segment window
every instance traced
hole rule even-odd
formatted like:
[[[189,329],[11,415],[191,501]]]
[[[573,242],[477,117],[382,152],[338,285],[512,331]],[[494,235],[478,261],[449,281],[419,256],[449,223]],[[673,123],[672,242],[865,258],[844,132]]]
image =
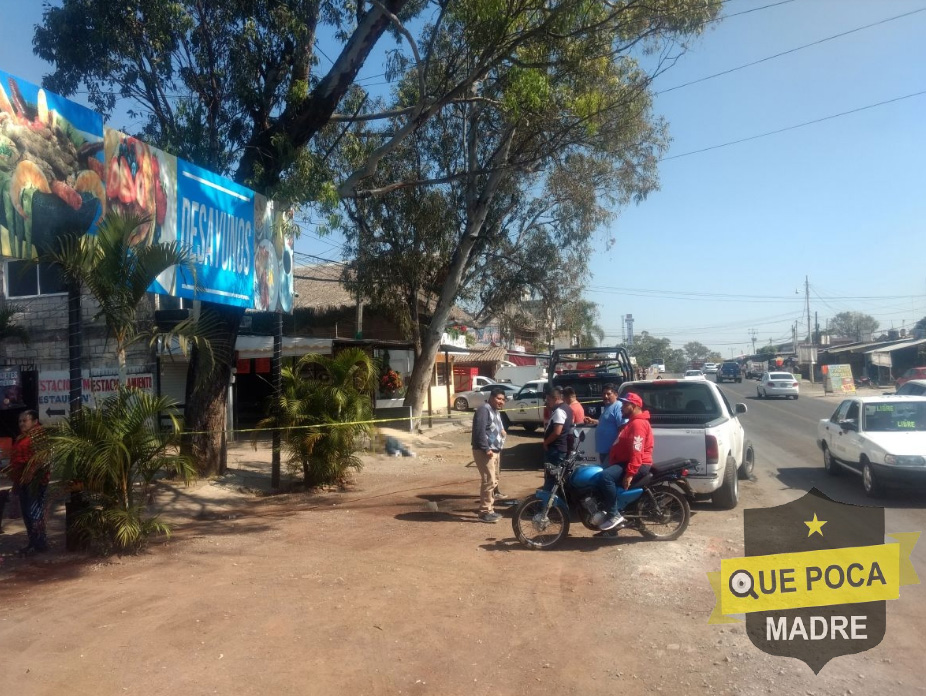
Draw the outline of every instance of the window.
[[[58,267],[50,264],[42,263],[36,265],[29,261],[9,261],[6,265],[7,297],[11,298],[28,297],[67,293],[67,288],[64,279]]]

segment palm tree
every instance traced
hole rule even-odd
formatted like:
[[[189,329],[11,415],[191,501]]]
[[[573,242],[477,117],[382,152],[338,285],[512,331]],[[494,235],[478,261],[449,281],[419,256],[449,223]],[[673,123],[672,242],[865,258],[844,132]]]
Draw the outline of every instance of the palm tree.
[[[76,289],[85,288],[100,307],[97,316],[103,318],[108,331],[115,341],[120,381],[124,384],[126,377],[126,352],[129,346],[141,339],[152,339],[156,332],[143,330],[138,325],[138,308],[152,282],[164,271],[175,265],[189,265],[189,253],[176,242],[158,243],[145,246],[129,244],[137,229],[149,221],[145,218],[130,214],[126,215],[110,211],[102,220],[95,235],[73,234],[59,238],[56,246],[41,256],[39,261],[51,263],[60,268],[69,286]],[[174,330],[189,333],[190,325],[186,324]],[[76,327],[71,327],[72,335]]]
[[[279,428],[282,432],[284,447],[290,466],[301,468],[305,487],[342,482],[348,468],[361,469],[362,463],[356,455],[361,437],[371,432],[373,397],[376,386],[376,366],[372,358],[361,349],[351,348],[332,356],[309,354],[300,359],[295,366],[282,370],[282,394],[271,406],[271,415],[258,423],[258,428]]]
[[[8,340],[18,340],[25,344],[29,343],[30,338],[27,330],[15,321],[15,315],[23,313],[25,308],[16,304],[0,301],[0,342]]]
[[[192,458],[176,453],[181,424],[173,409],[174,403],[166,397],[156,397],[139,390],[120,386],[119,391],[94,409],[84,409],[79,418],[72,418],[49,430],[37,447],[51,457],[58,475],[64,480],[80,480],[89,498],[89,505],[81,514],[77,524],[105,549],[114,546],[118,551],[136,550],[152,533],[169,533],[168,527],[155,516],[146,516],[147,499],[156,476],[166,471],[177,474],[187,482],[196,474]],[[159,428],[159,417],[165,413],[170,417],[171,427],[166,433]]]

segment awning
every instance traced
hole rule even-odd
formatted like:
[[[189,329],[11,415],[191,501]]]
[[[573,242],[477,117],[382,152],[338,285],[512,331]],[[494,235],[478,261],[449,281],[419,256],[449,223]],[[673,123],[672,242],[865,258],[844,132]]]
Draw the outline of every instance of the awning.
[[[890,341],[876,341],[874,342],[870,342],[849,344],[833,348],[825,349],[821,351],[818,349],[819,352],[824,352],[828,354],[850,353],[861,353],[870,352],[865,349],[869,349],[876,347],[884,346],[891,343]]]
[[[908,340],[883,346],[866,352],[866,354],[879,353],[890,353],[899,350],[912,347],[926,343],[926,339],[918,339],[916,340]]]

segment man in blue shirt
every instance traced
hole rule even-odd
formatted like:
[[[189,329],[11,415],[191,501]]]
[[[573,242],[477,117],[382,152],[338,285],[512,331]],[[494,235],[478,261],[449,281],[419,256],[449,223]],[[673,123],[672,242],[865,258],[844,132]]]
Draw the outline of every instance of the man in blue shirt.
[[[603,386],[602,397],[604,402],[599,419],[585,418],[585,424],[596,426],[595,433],[595,442],[600,464],[607,465],[610,451],[617,439],[619,430],[624,421],[621,412],[621,406],[618,401],[616,388],[613,384],[609,383]]]

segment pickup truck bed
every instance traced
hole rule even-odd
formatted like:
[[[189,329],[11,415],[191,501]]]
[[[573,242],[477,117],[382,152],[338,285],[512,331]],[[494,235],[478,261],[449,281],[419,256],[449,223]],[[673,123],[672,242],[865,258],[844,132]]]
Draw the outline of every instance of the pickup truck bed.
[[[644,408],[650,412],[654,438],[654,463],[680,457],[698,460],[698,465],[691,469],[688,480],[693,492],[702,495],[710,495],[717,506],[726,509],[735,507],[738,502],[738,478],[751,476],[754,459],[751,445],[745,441],[745,434],[738,417],[747,410],[744,404],[730,405],[720,389],[715,384],[705,381],[658,380],[629,382],[620,386],[619,394],[633,391],[643,398]],[[593,432],[588,432],[580,454],[584,461],[596,461]]]

